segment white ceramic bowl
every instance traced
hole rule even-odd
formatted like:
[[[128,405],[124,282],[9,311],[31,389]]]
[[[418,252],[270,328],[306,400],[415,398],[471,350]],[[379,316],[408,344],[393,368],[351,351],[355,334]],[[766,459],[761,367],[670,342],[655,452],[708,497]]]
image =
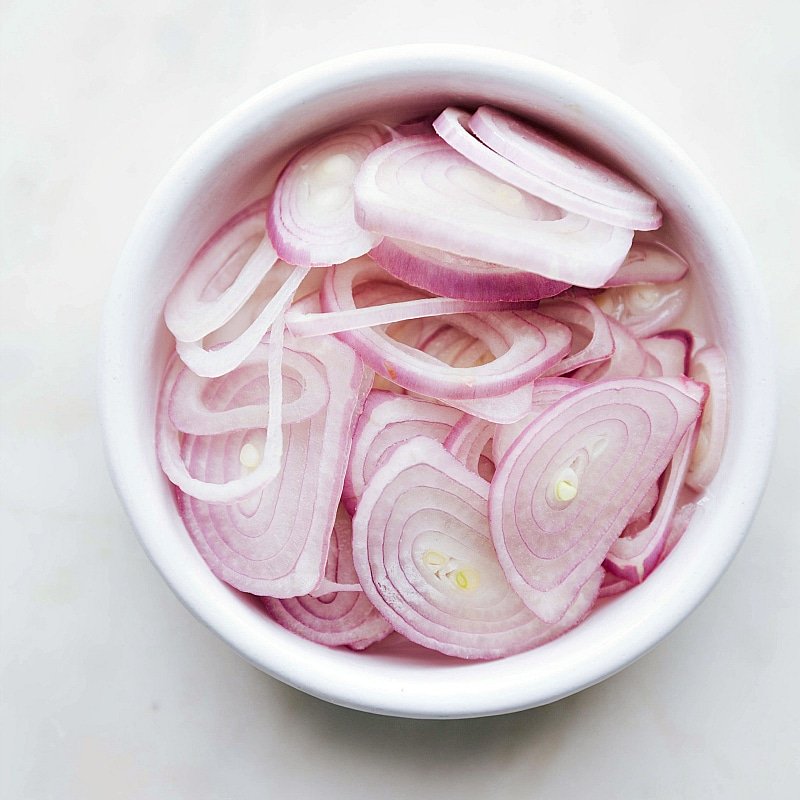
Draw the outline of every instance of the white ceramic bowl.
[[[520,56],[483,48],[424,45],[365,52],[310,68],[263,91],[206,132],[175,165],[153,195],[136,226],[116,272],[107,305],[100,364],[100,404],[109,462],[116,486],[145,549],[170,586],[192,612],[257,668],[320,698],[354,708],[409,717],[470,717],[508,712],[545,704],[580,690],[617,672],[651,649],[698,605],[721,575],[744,538],[765,482],[773,437],[775,399],[767,306],[744,239],[718,196],[670,138],[622,101],[588,82],[546,64]],[[196,248],[233,212],[269,190],[282,163],[298,144],[334,127],[367,117],[396,117],[456,103],[468,107],[483,103],[496,104],[552,126],[625,169],[659,198],[675,240],[705,282],[710,326],[728,355],[730,375],[730,427],[723,462],[698,514],[674,553],[640,586],[608,603],[566,636],[533,651],[488,663],[464,663],[431,655],[429,659],[394,653],[372,654],[325,648],[292,635],[272,622],[254,601],[217,580],[197,554],[182,524],[156,458],[153,440],[156,389],[171,341],[160,317],[166,295]]]

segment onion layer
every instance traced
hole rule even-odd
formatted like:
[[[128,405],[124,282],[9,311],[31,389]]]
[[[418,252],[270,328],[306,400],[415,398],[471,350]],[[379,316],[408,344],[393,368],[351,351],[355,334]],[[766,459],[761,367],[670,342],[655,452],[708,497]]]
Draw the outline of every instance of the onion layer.
[[[702,394],[696,384],[640,379],[623,379],[587,386],[564,397],[533,422],[515,441],[498,466],[489,494],[489,515],[493,541],[507,578],[531,610],[546,622],[558,622],[576,598],[585,582],[590,579],[653,483],[668,464],[687,429],[700,415]]]
[[[471,659],[498,658],[545,643],[574,626],[587,614],[599,590],[603,570],[596,570],[558,625],[547,625],[530,612],[510,587],[496,559],[488,530],[486,507],[489,484],[465,467],[435,440],[418,437],[398,446],[369,482],[353,521],[354,563],[366,595],[398,632],[415,642],[450,655]]]

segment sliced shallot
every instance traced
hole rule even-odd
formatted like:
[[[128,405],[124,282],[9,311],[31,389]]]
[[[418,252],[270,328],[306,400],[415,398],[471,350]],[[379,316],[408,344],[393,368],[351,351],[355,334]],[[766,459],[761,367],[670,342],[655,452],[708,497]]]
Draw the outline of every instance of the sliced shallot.
[[[634,240],[625,260],[619,269],[606,283],[607,287],[624,286],[635,284],[652,284],[673,283],[681,280],[689,270],[688,263],[678,254],[662,243]]]
[[[469,659],[495,658],[516,653],[547,642],[574,626],[587,614],[596,597],[603,572],[596,569],[558,625],[545,624],[529,611],[510,587],[498,563],[489,534],[486,513],[489,484],[467,468],[433,439],[418,437],[397,447],[368,483],[353,521],[354,564],[366,595],[397,631],[413,641],[447,654]]]
[[[550,134],[520,119],[498,109],[483,105],[471,116],[469,127],[477,137],[497,153],[536,176],[562,189],[591,201],[599,206],[605,206],[618,212],[628,212],[622,224],[626,227],[650,231],[661,226],[662,217],[656,199],[631,181]]]
[[[309,640],[328,646],[347,645],[354,649],[363,649],[387,636],[392,630],[391,625],[380,615],[360,589],[352,558],[352,525],[349,514],[340,507],[333,527],[325,570],[325,578],[330,590],[324,594],[281,599],[262,597],[263,602],[269,615],[285,628]],[[354,587],[354,590],[343,590],[338,587]]]
[[[623,324],[635,335],[640,337],[651,336],[667,329],[679,318],[687,306],[689,298],[689,288],[686,281],[664,284],[637,284],[608,289],[593,298],[604,313]]]
[[[269,206],[267,221],[269,236],[279,256],[288,263],[306,267],[336,264],[364,254],[379,242],[381,235],[363,229],[355,221],[353,206],[353,181],[366,157],[391,137],[386,126],[375,124],[362,124],[330,135],[300,151],[286,166],[279,179]]]
[[[355,182],[356,218],[361,225],[384,235],[464,256],[532,272],[547,278],[592,287],[601,286],[622,264],[632,241],[632,231],[597,222],[562,210],[524,193],[477,167],[436,136],[416,136],[390,142],[374,151],[364,162]]]
[[[696,383],[671,379],[654,380],[630,378],[593,384],[569,394],[554,404],[525,429],[499,463],[489,494],[489,515],[493,541],[507,578],[529,608],[546,623],[559,621],[600,564],[653,483],[668,464],[689,426],[699,417],[703,393]]]

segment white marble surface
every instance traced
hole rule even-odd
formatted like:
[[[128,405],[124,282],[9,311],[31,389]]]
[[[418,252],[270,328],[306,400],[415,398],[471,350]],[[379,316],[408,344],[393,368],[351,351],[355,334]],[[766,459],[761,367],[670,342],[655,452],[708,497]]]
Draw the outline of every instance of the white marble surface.
[[[240,0],[226,2],[5,0],[2,11],[0,94],[2,149],[0,313],[2,495],[0,797],[63,800],[353,797],[688,798],[795,798],[800,778],[798,660],[800,531],[797,454],[800,450],[798,352],[799,105],[798,5],[792,0],[678,0],[666,5],[629,0],[512,3],[508,0],[406,0],[400,3]],[[645,111],[686,148],[721,191],[743,226],[763,270],[773,305],[783,373],[780,431],[772,479],[749,539],[729,572],[699,610],[658,648],[619,676],[558,704],[508,717],[451,723],[383,719],[334,707],[286,688],[249,667],[191,617],[165,587],[136,542],[105,472],[93,392],[99,318],[111,271],[135,218],[154,185],[181,151],[211,122],[274,79],[321,59],[361,48],[414,41],[485,43],[537,56],[593,78]]]

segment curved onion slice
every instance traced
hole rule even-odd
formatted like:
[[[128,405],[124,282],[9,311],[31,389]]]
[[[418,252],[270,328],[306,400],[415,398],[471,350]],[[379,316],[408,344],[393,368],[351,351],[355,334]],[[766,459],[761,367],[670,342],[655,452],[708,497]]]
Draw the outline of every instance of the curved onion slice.
[[[381,239],[380,235],[362,229],[355,221],[353,209],[353,181],[364,160],[370,153],[389,139],[391,134],[384,125],[362,124],[330,135],[302,150],[287,164],[278,181],[269,206],[267,221],[269,236],[279,256],[288,263],[303,266],[325,266],[343,262],[366,253]]]
[[[688,375],[691,361],[691,353],[693,345],[693,336],[689,331],[681,329],[666,331],[641,340],[642,345],[646,351],[656,358],[660,365],[662,375],[671,376]]]
[[[226,222],[198,251],[168,297],[164,309],[165,324],[178,341],[196,341],[225,324],[246,302],[275,263],[278,257],[266,235],[265,226],[267,199],[262,198],[249,205]]]
[[[608,597],[623,593],[636,585],[606,570],[599,590],[598,598]]]
[[[507,582],[497,561],[488,532],[486,506],[489,484],[465,467],[436,441],[419,436],[397,447],[369,482],[353,521],[353,547],[356,570],[366,595],[398,632],[415,642],[450,655],[472,659],[496,658],[530,649],[552,639],[574,626],[587,614],[597,594],[603,571],[597,570],[558,625],[547,625],[528,611]]]
[[[223,345],[209,350],[204,348],[202,340],[188,342],[180,341],[176,342],[176,349],[182,361],[196,374],[203,377],[219,377],[236,368],[250,355],[267,333],[277,318],[285,312],[296,290],[308,272],[308,267],[295,267],[280,287],[271,298],[257,317],[239,337]]]
[[[579,389],[553,404],[519,436],[499,464],[489,493],[489,516],[494,546],[509,582],[535,614],[546,622],[558,622],[598,567],[651,486],[666,467],[689,426],[700,416],[702,395],[699,386],[689,381],[634,379],[602,382]]]
[[[635,336],[644,337],[656,334],[669,328],[680,316],[687,307],[689,299],[689,286],[684,280],[676,283],[662,284],[639,284],[608,289],[594,298],[599,308],[609,316],[625,325]]]
[[[649,524],[631,536],[622,535],[613,543],[603,563],[605,569],[633,583],[641,583],[657,564],[661,555],[670,527],[670,523],[689,464],[696,437],[696,424],[693,424],[684,436],[671,462],[663,479],[663,485],[653,517]]]
[[[320,339],[288,341],[286,346],[314,363],[319,372],[319,384],[326,385],[330,401],[315,414],[286,428],[279,477],[242,502],[224,504],[207,503],[178,491],[179,507],[184,523],[203,558],[218,577],[241,591],[281,598],[306,595],[317,587],[324,572],[329,541],[342,488],[346,464],[357,413],[372,379],[351,350],[329,336]],[[184,436],[183,456],[192,474],[211,485],[234,480],[256,462],[264,437],[262,432],[250,430],[211,437]],[[321,391],[321,386],[307,386],[306,391]],[[233,397],[232,404],[237,405],[240,398]]]
[[[661,226],[662,218],[656,199],[631,181],[553,136],[507,113],[488,106],[482,106],[471,117],[469,126],[478,138],[494,151],[520,167],[564,190],[611,209],[629,214],[625,226],[645,230],[652,230]]]
[[[271,617],[285,628],[309,640],[328,646],[347,645],[354,649],[364,649],[370,645],[385,638],[392,630],[391,625],[380,615],[360,589],[352,557],[352,525],[349,515],[340,507],[333,527],[325,570],[325,580],[331,589],[327,593],[316,596],[308,595],[300,597],[280,599],[263,596],[262,601]],[[336,587],[356,585],[358,590],[341,590]]]
[[[563,186],[545,179],[535,173],[523,168],[486,145],[469,130],[471,114],[461,109],[450,107],[443,111],[433,124],[435,132],[453,148],[473,163],[507,183],[568,211],[610,225],[636,229],[640,227],[647,230],[660,225],[660,214],[655,216],[651,213],[640,213],[603,204],[569,190]]]
[[[727,392],[727,374],[725,354],[718,346],[706,346],[697,352],[692,359],[690,373],[691,377],[709,386],[709,398],[704,409],[694,453],[686,479],[687,484],[697,491],[701,491],[709,485],[720,464],[724,447],[728,411]]]
[[[465,413],[455,425],[443,444],[449,452],[469,469],[489,481],[494,473],[494,464],[485,456],[486,452],[491,452],[491,443],[497,426],[493,423]]]
[[[212,435],[253,428],[267,428],[269,385],[267,374],[269,344],[261,343],[239,367],[221,378],[211,379],[199,377],[186,367],[182,368],[174,384],[168,407],[170,421],[178,431],[198,435]],[[306,387],[318,382],[319,369],[294,351],[285,349],[282,362],[283,390],[282,425],[290,424],[301,421],[314,414],[328,402],[327,387],[321,386],[321,391],[306,391]],[[234,408],[227,407],[234,395],[241,399],[242,405]]]
[[[462,416],[462,412],[452,407],[435,402],[373,389],[367,398],[355,429],[342,494],[342,503],[349,513],[353,514],[369,480],[395,446],[416,436],[423,435],[441,442],[447,438],[453,427]]]
[[[393,141],[377,149],[365,161],[355,181],[356,219],[363,227],[394,238],[444,250],[455,254],[529,271],[551,279],[592,287],[601,286],[621,265],[632,241],[632,231],[607,225],[559,209],[537,198],[525,194],[474,165],[436,136],[417,136]]]
[[[227,503],[243,499],[276,478],[280,469],[283,450],[282,419],[283,390],[282,375],[282,363],[284,348],[284,326],[281,314],[271,332],[267,355],[267,377],[269,388],[266,435],[261,454],[251,468],[240,469],[235,473],[230,472],[221,480],[208,480],[197,474],[182,455],[181,434],[173,427],[169,418],[169,407],[174,394],[174,388],[182,370],[180,361],[175,355],[168,365],[162,385],[157,416],[156,447],[162,469],[172,483],[189,496],[212,503]],[[213,436],[214,443],[210,449],[220,457],[226,442],[226,436]],[[249,401],[234,396],[229,401],[232,405],[221,409],[227,412]],[[241,467],[247,467],[243,459]]]
[[[536,382],[533,388],[531,408],[529,412],[517,422],[511,424],[497,425],[493,440],[493,456],[495,464],[499,464],[500,460],[508,450],[516,438],[538,417],[554,403],[572,392],[584,386],[584,382],[568,378],[542,378]]]
[[[410,390],[447,400],[467,400],[504,395],[523,387],[561,358],[569,347],[570,333],[567,327],[533,311],[511,311],[474,314],[455,314],[448,317],[448,324],[460,328],[476,338],[481,338],[496,357],[493,361],[473,367],[455,368],[424,352],[394,340],[383,330],[371,328],[337,333],[337,337],[354,349],[365,362],[379,374]],[[360,259],[336,266],[327,272],[321,296],[322,309],[329,312],[355,309],[354,282],[375,278],[377,269],[370,259]]]
[[[611,330],[614,343],[614,351],[611,357],[601,362],[587,365],[578,369],[573,373],[573,377],[579,380],[587,382],[594,382],[604,379],[623,377],[659,376],[661,372],[659,362],[647,352],[637,338],[622,324],[611,318],[606,318]]]
[[[689,503],[677,509],[671,521],[670,530],[666,538],[661,555],[660,561],[662,561],[671,553],[683,536],[699,506],[695,503]]]
[[[569,284],[542,277],[537,274],[458,255],[434,248],[386,237],[370,252],[370,256],[390,274],[414,286],[439,295],[476,301],[511,300],[536,300],[556,295],[568,288]]]
[[[294,337],[311,337],[391,324],[416,319],[444,316],[452,314],[531,309],[532,305],[529,301],[518,302],[498,301],[470,301],[439,297],[430,297],[363,307],[335,312],[315,313],[302,313],[298,312],[287,314],[287,326]]]
[[[572,333],[571,354],[549,370],[546,375],[562,375],[584,366],[605,360],[613,355],[615,348],[614,339],[608,318],[590,298],[576,298],[552,301],[539,306],[541,312],[567,325]]]
[[[607,287],[625,286],[636,284],[652,284],[673,283],[681,280],[688,273],[689,265],[681,256],[662,243],[656,242],[634,241],[620,269],[605,283]]]

